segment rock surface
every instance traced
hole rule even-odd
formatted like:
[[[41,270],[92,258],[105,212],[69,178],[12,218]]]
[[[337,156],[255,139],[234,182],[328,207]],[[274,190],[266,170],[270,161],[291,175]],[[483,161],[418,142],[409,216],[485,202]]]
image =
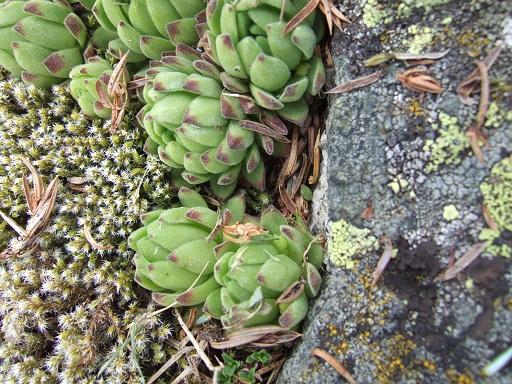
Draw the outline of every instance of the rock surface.
[[[380,69],[364,67],[363,61],[378,53],[391,52],[427,53],[451,49],[446,56],[423,68],[443,85],[444,93],[424,95],[400,85],[394,75],[415,67],[394,59],[382,68],[383,78],[370,86],[330,97],[329,115],[324,141],[324,175],[315,194],[317,217],[316,226],[329,234],[329,253],[323,290],[312,306],[303,330],[303,336],[284,366],[279,379],[281,383],[315,383],[344,382],[336,371],[321,359],[310,356],[314,348],[324,349],[341,362],[358,383],[431,383],[512,382],[512,363],[490,379],[485,379],[480,372],[485,365],[512,344],[512,322],[511,195],[503,190],[511,190],[512,156],[512,92],[510,86],[512,75],[512,1],[405,0],[396,2],[346,0],[339,8],[354,22],[334,34],[331,50],[334,60],[333,87]],[[491,101],[484,125],[491,148],[482,148],[486,163],[480,163],[471,150],[466,132],[477,121],[480,93],[472,94],[473,105],[464,105],[457,95],[457,85],[476,68],[475,60],[482,60],[502,40],[503,51],[489,73],[491,84]],[[453,280],[439,281],[434,278],[446,268],[453,256],[457,259],[482,240],[491,244],[483,254]],[[377,239],[384,235],[390,237],[396,254],[372,290],[372,276],[384,249]],[[482,203],[490,206],[499,229],[491,232],[483,214]],[[369,204],[374,209],[370,218],[361,218]]]

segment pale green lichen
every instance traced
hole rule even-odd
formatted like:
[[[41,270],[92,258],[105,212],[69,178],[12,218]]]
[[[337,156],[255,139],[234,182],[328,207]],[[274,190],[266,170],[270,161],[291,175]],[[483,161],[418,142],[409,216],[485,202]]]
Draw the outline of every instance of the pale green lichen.
[[[442,215],[444,219],[448,221],[452,221],[458,218],[460,215],[455,205],[451,204],[450,205],[444,206],[443,209],[443,213]]]
[[[504,242],[498,239],[505,230],[512,234],[512,155],[495,164],[491,170],[490,174],[480,185],[480,189],[483,196],[483,204],[487,209],[491,218],[497,226],[497,231],[487,227],[480,232],[479,239],[488,242],[489,246],[486,248],[486,252],[505,257],[511,257],[512,253],[512,247]]]
[[[328,244],[329,258],[334,265],[351,269],[355,266],[354,259],[356,255],[363,255],[372,250],[378,249],[379,245],[378,239],[372,235],[370,230],[365,228],[361,229],[356,227],[342,219],[338,221],[329,223],[330,233],[330,239]]]
[[[485,116],[485,121],[484,126],[488,128],[500,128],[505,121],[512,121],[512,111],[508,111],[500,108],[497,102],[494,101],[489,104],[489,106]]]
[[[452,0],[402,0],[398,6],[397,11],[398,15],[408,17],[412,15],[414,8],[424,8],[425,13],[429,13],[432,9],[437,6],[447,4]]]
[[[368,0],[363,8],[364,13],[362,19],[363,23],[369,28],[374,27],[379,24],[385,24],[391,22],[393,19],[393,13],[383,5],[379,4],[378,0]]]
[[[436,172],[441,164],[459,164],[461,161],[460,153],[469,148],[469,140],[465,133],[458,124],[458,119],[440,111],[438,118],[441,126],[436,123],[431,126],[438,132],[439,136],[434,140],[426,140],[423,150],[430,153],[429,160],[425,168],[426,173]]]
[[[413,37],[405,44],[409,47],[408,52],[411,53],[416,54],[420,53],[425,50],[432,41],[434,34],[432,29],[427,27],[422,27],[415,25],[413,25],[408,28],[408,33]]]

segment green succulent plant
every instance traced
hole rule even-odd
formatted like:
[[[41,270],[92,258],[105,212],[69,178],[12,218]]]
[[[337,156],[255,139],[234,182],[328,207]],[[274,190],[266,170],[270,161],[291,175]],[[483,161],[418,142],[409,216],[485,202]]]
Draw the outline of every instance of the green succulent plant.
[[[134,258],[136,269],[135,279],[141,286],[152,291],[152,298],[155,303],[166,306],[176,302],[184,306],[190,306],[202,304],[211,292],[220,288],[213,274],[215,262],[214,249],[223,243],[222,231],[216,231],[219,214],[209,208],[205,200],[196,192],[187,188],[181,188],[178,194],[182,207],[150,212],[142,216],[143,226],[131,234],[128,240],[129,246],[137,252]],[[229,223],[243,220],[245,209],[245,200],[241,194],[228,200],[222,210],[222,221]]]
[[[25,83],[35,85],[40,88],[48,88],[67,79],[71,68],[84,62],[82,52],[87,42],[87,28],[65,0],[56,0],[50,1],[36,0],[34,1],[11,1],[0,5],[0,64],[15,76],[20,76]]]
[[[222,0],[208,2],[206,16],[209,29],[205,33],[205,48],[212,60],[223,68],[227,75],[236,79],[237,89],[226,86],[230,91],[238,92],[242,83],[245,92],[250,94],[257,105],[269,110],[275,110],[282,118],[301,125],[308,113],[307,95],[318,95],[325,82],[325,71],[322,61],[315,53],[315,47],[323,34],[323,23],[316,11],[311,14],[289,34],[283,34],[287,21],[297,14],[309,1],[304,0],[243,0],[235,2]],[[281,18],[282,7],[284,12]]]
[[[308,308],[308,299],[318,295],[321,283],[321,277],[318,271],[323,261],[323,251],[321,245],[308,235],[289,225],[285,217],[274,209],[269,209],[260,217],[259,230],[251,229],[254,235],[245,240],[243,234],[247,232],[245,226],[238,226],[235,232],[243,235],[237,241],[241,243],[236,251],[225,247],[216,249],[216,261],[214,275],[221,288],[211,293],[205,304],[205,311],[220,319],[225,327],[230,330],[249,326],[275,324],[290,328],[296,327],[306,316]]]
[[[87,63],[80,65],[74,67],[70,73],[71,82],[70,83],[70,92],[74,99],[78,102],[83,113],[89,118],[97,117],[107,119],[111,119],[111,109],[106,106],[101,102],[101,98],[98,94],[98,88],[102,88],[105,93],[113,71],[112,65],[104,59],[96,56],[88,59]]]
[[[210,181],[211,190],[220,197],[225,198],[232,194],[240,177],[256,188],[263,189],[265,185],[265,166],[259,147],[269,154],[277,156],[284,154],[287,148],[268,135],[286,140],[282,134],[286,132],[286,126],[274,115],[269,112],[260,114],[261,122],[255,120],[252,108],[237,94],[223,92],[223,75],[215,65],[203,59],[197,51],[179,43],[175,55],[164,56],[160,62],[155,62],[148,72],[150,80],[146,85],[143,94],[147,104],[139,114],[139,122],[147,129],[151,142],[150,146],[163,162],[174,168],[174,182],[179,185],[195,185]],[[263,122],[277,127],[281,132],[274,131]]]
[[[96,0],[93,8],[93,12],[99,22],[104,29],[118,34],[120,38],[110,42],[109,49],[116,56],[120,48],[123,53],[130,49],[129,61],[138,62],[149,59],[160,59],[162,52],[173,51],[178,43],[193,45],[197,43],[199,38],[196,28],[201,28],[201,14],[206,6],[204,0],[140,0],[128,1]]]

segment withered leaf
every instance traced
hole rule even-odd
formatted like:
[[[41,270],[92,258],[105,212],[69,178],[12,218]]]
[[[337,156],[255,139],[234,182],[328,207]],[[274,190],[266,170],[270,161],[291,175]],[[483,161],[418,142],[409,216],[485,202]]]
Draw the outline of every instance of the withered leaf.
[[[346,92],[350,91],[367,86],[374,83],[383,77],[383,72],[379,71],[366,76],[362,77],[349,81],[334,88],[324,93],[327,94],[337,94]]]

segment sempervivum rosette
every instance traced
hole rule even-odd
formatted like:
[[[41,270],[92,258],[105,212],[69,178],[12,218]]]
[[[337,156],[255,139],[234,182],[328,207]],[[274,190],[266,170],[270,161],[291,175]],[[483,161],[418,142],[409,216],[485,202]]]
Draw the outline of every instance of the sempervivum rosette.
[[[155,303],[166,306],[176,302],[184,306],[191,306],[203,303],[211,292],[219,288],[213,274],[215,262],[214,249],[223,242],[222,231],[216,231],[219,216],[217,212],[210,209],[204,199],[197,192],[181,187],[179,194],[182,207],[150,212],[144,215],[142,219],[144,226],[131,234],[128,240],[129,246],[137,252],[134,258],[136,269],[135,280],[143,287],[153,292],[152,296]],[[222,210],[221,220],[230,223],[243,220],[245,209],[245,199],[239,194],[227,201]]]
[[[206,5],[204,0],[140,0],[130,1],[96,0],[92,11],[104,29],[113,32],[117,32],[120,38],[110,42],[109,47],[112,54],[117,55],[120,48],[124,54],[129,48],[130,52],[129,61],[134,62],[144,61],[148,58],[159,60],[162,52],[173,51],[178,43],[192,45],[196,44],[199,39],[197,28],[201,29],[201,19],[204,19],[204,10]]]
[[[251,120],[252,106],[245,103],[243,97],[223,91],[222,74],[215,65],[202,59],[198,52],[187,46],[179,44],[175,55],[164,56],[160,62],[154,62],[152,68],[147,72],[150,79],[144,88],[144,98],[147,104],[138,115],[140,124],[144,126],[158,155],[162,161],[173,168],[175,184],[183,185],[183,180],[194,185],[209,182],[213,192],[220,197],[225,198],[233,192],[240,177],[256,188],[263,189],[265,184],[265,167],[260,151],[260,147],[268,154],[275,155],[284,148],[276,145],[274,139],[270,135],[285,140],[283,136],[258,121]],[[260,115],[265,122],[286,131],[285,125],[269,113]]]
[[[274,110],[283,118],[298,124],[302,124],[308,113],[307,95],[318,95],[325,81],[325,71],[322,61],[315,53],[315,46],[323,34],[323,24],[315,11],[289,33],[284,34],[285,24],[309,1],[303,0],[245,0],[234,2],[223,0],[216,0],[208,2],[207,11],[207,21],[209,28],[203,37],[205,41],[202,43],[213,61],[220,65],[228,75],[241,80],[247,92],[251,94],[257,104],[265,109]],[[282,6],[284,11],[281,19]]]
[[[78,102],[83,113],[89,118],[93,118],[97,117],[107,119],[111,119],[112,110],[106,106],[101,102],[101,98],[98,94],[98,89],[102,88],[106,96],[107,89],[113,70],[112,65],[104,59],[99,57],[93,57],[88,59],[87,63],[76,66],[72,69],[69,75],[71,79],[70,86],[70,92],[74,99]],[[126,70],[125,75],[129,76]]]
[[[239,248],[235,250],[220,246],[216,251],[215,278],[222,287],[211,294],[207,299],[204,310],[214,317],[220,318],[225,328],[231,330],[249,326],[278,324],[283,327],[292,328],[298,325],[307,314],[309,298],[316,296],[321,286],[321,277],[318,271],[323,261],[323,252],[320,244],[309,235],[289,226],[284,216],[276,210],[270,209],[263,214],[259,225],[251,224],[239,224],[223,228],[227,239],[239,243]],[[234,235],[240,235],[236,238],[230,239]]]
[[[74,66],[83,63],[82,50],[85,46],[87,41],[87,28],[65,0],[56,0],[50,1],[36,0],[34,1],[11,1],[0,5],[0,64],[16,76],[21,76],[24,82],[42,88],[48,88],[67,79],[70,71]]]

